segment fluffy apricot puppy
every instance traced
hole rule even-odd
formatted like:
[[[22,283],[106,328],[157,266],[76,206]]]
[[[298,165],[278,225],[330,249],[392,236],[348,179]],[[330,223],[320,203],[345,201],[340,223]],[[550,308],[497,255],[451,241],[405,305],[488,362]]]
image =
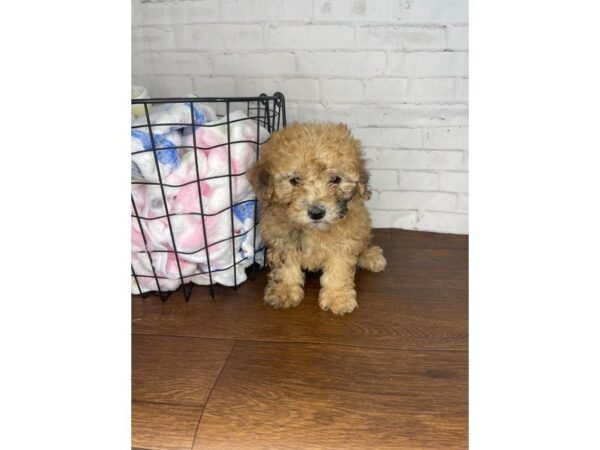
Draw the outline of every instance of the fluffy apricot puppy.
[[[259,162],[249,170],[248,177],[261,203],[260,229],[267,248],[267,262],[270,268],[264,301],[275,308],[295,307],[303,300],[305,276],[303,270],[322,271],[319,304],[321,308],[340,315],[352,312],[357,306],[354,278],[357,266],[375,272],[381,271],[387,266],[381,247],[371,244],[371,223],[364,201],[370,198],[368,176],[359,141],[352,137],[350,130],[344,124],[318,123],[294,123],[272,135],[271,139],[262,147]]]

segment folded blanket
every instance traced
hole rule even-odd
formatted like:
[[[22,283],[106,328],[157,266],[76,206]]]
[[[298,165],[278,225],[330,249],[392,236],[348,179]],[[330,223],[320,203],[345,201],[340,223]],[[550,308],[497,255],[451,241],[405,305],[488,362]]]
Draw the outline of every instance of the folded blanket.
[[[231,287],[241,284],[247,280],[247,275],[243,266],[239,265],[225,269],[215,269],[211,264],[211,275],[213,284],[219,284]],[[205,272],[194,276],[191,279],[194,284],[203,285],[210,285],[210,279],[208,273],[208,267],[205,265],[200,265],[200,269]]]
[[[215,161],[215,165],[209,164],[209,176],[229,175],[229,165],[223,163],[228,161],[228,148],[231,147],[231,157],[232,161],[231,174],[242,174],[249,164],[253,163],[256,159],[256,144],[263,144],[270,136],[269,132],[253,120],[248,118],[242,111],[234,111],[229,116],[229,140],[228,136],[228,126],[226,117],[213,121],[207,122],[195,128],[195,142],[191,127],[184,127],[183,132],[183,143],[185,147],[190,149],[194,146],[206,153],[207,158]]]
[[[149,255],[146,253],[132,253],[132,269],[136,276],[131,278],[132,294],[138,294],[153,291],[158,291],[157,281],[154,277]],[[156,274],[158,281],[161,291],[171,291],[176,289],[182,284],[179,276],[170,279],[166,278],[158,278],[166,276],[158,270]],[[158,253],[152,253],[152,261],[155,266],[155,271],[158,263],[157,257]]]
[[[257,144],[268,140],[269,133],[239,110],[229,114],[229,141],[226,119],[214,120],[196,128],[195,145],[191,126],[182,130],[174,125],[160,125],[151,127],[163,133],[155,135],[155,143],[163,185],[133,185],[132,194],[141,219],[132,218],[132,265],[137,275],[152,275],[153,266],[162,290],[176,289],[181,283],[179,269],[186,282],[191,281],[197,284],[209,284],[208,268],[209,262],[213,282],[229,286],[246,281],[245,268],[254,262],[264,265],[264,252],[254,253],[261,245],[260,235],[255,233],[255,197],[244,174],[257,159]],[[158,182],[158,173],[152,152],[142,152],[134,155],[139,177],[149,181]],[[152,123],[163,124],[167,123],[184,124],[177,121],[176,113],[184,109],[190,114],[189,106],[179,104],[185,108],[153,110]],[[139,277],[140,288],[132,283],[132,291],[158,290],[154,277]],[[149,134],[135,134],[136,146],[147,151]],[[211,115],[194,117],[200,121]],[[171,230],[166,215],[170,215]],[[144,245],[142,231],[147,239]],[[179,266],[175,257],[176,247]]]
[[[182,131],[185,126],[190,126],[193,112],[194,124],[199,125],[213,120],[217,117],[211,107],[207,105],[194,103],[191,109],[191,103],[168,103],[152,106],[149,110],[150,128],[145,114],[132,122],[132,177],[140,178],[153,182],[159,182],[157,170],[161,170],[159,175],[163,178],[177,168],[179,163],[179,154],[178,150],[182,144]],[[148,150],[153,150],[152,137],[154,141],[154,146],[157,150],[157,158],[159,162],[159,169],[157,169],[153,153]]]
[[[235,231],[237,243],[235,247],[240,249],[241,258],[245,258],[242,264],[249,267],[254,261],[254,257],[259,265],[264,265],[264,252],[258,252],[255,257],[255,249],[261,248],[262,244],[260,233],[256,233],[256,241],[254,236],[255,230],[255,213],[256,203],[254,198],[234,206],[233,211],[240,225]]]
[[[206,123],[205,125],[196,129],[195,136],[196,147],[207,153],[207,159],[208,169],[205,177],[218,177],[206,181],[210,191],[214,191],[218,201],[214,202],[210,211],[216,212],[230,205],[229,192],[229,175],[232,174],[232,186],[234,203],[251,193],[251,188],[246,177],[242,176],[257,159],[257,143],[261,144],[267,140],[270,136],[269,132],[248,117],[241,111],[234,111],[229,116],[229,141],[227,130],[227,118],[224,117],[216,121]],[[186,128],[183,133],[183,145],[191,147],[195,144],[190,128]]]
[[[166,134],[174,130],[180,129],[191,124],[192,112],[190,109],[191,102],[187,103],[172,103],[156,104],[149,108],[150,125],[154,134]],[[209,105],[198,103],[193,103],[193,108],[194,124],[198,125],[215,120],[216,116],[215,112]],[[148,121],[145,114],[132,122],[132,130],[141,130],[149,134],[148,125]]]
[[[154,156],[151,138],[148,132],[140,130],[131,130],[131,137],[132,165],[132,177],[139,178],[152,182],[159,182],[156,163]],[[178,149],[182,144],[182,138],[180,132],[173,131],[163,135],[159,134],[153,135],[159,165],[160,175],[163,180],[166,176],[172,172],[178,167],[180,160]]]
[[[135,216],[135,211],[132,204],[131,213],[132,216],[131,221],[131,248],[132,252],[145,251],[145,245],[138,220]],[[142,185],[132,184],[131,191],[132,199],[135,203],[138,213],[144,210],[146,201],[146,186]]]

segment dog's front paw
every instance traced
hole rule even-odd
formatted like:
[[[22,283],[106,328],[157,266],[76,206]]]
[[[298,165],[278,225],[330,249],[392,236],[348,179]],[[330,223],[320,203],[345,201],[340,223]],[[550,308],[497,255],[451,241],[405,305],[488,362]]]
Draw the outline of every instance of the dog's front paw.
[[[319,294],[319,305],[323,310],[332,312],[337,315],[343,315],[351,312],[359,306],[356,300],[356,293],[354,289],[347,289],[339,290],[328,288],[322,288]]]
[[[387,264],[385,257],[383,256],[383,252],[382,248],[376,245],[371,246],[360,255],[358,261],[358,266],[367,270],[374,272],[380,272],[384,270]]]
[[[265,303],[270,305],[275,308],[289,308],[297,306],[302,301],[304,294],[302,287],[294,285],[292,286],[281,284],[277,284],[269,283],[266,288],[264,298]]]

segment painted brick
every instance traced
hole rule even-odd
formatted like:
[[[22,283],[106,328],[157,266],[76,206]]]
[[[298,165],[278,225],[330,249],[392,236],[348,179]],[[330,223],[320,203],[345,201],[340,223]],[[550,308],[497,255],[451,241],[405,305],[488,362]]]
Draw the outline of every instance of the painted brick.
[[[371,171],[375,169],[385,169],[381,155],[381,150],[375,148],[365,147],[361,150],[363,150],[363,154],[366,161],[367,168]],[[394,165],[390,167],[395,167]]]
[[[164,75],[171,74],[175,75],[188,74],[210,74],[212,70],[211,64],[206,54],[192,53],[168,52],[134,52],[132,56],[132,68],[133,73],[159,75]]]
[[[366,85],[366,96],[369,100],[380,101],[406,101],[408,84],[408,79],[404,78],[376,78],[368,81]]]
[[[362,82],[358,80],[336,79],[326,79],[321,81],[321,93],[322,101],[329,103],[338,102],[361,102],[364,97],[364,86]]]
[[[132,74],[132,85],[137,85],[146,87],[150,96],[154,96],[154,90],[152,84],[153,80],[155,77],[148,74]]]
[[[223,54],[219,53],[210,53],[210,60],[213,68],[212,75],[219,75],[232,76],[240,74],[240,68],[239,55],[236,53]]]
[[[346,123],[354,127],[384,126],[409,127],[456,126],[463,126],[468,124],[468,109],[466,105],[398,105],[394,106],[382,105],[342,105],[338,104],[325,106],[320,104],[301,104],[298,112],[300,120],[318,120],[323,121],[332,120]],[[367,95],[366,101],[371,102]]]
[[[132,4],[132,21],[133,25],[156,25],[169,24],[192,23],[202,23],[216,21],[220,19],[219,0],[190,1],[172,2],[143,2],[140,0],[134,0]]]
[[[186,76],[180,75],[163,75],[154,77],[152,88],[153,87],[152,95],[158,97],[183,97],[193,92],[192,78],[190,75]]]
[[[357,40],[358,47],[363,48],[376,49],[413,50],[442,50],[446,48],[446,31],[440,27],[436,28],[414,27],[380,26],[363,26],[358,29]]]
[[[465,52],[419,52],[405,53],[395,52],[389,55],[386,70],[386,74],[395,74],[405,76],[425,77],[430,76],[468,76],[468,54]]]
[[[314,17],[315,21],[337,22],[344,21],[360,22],[381,21],[395,21],[399,13],[400,5],[395,1],[365,0],[315,0],[314,13]]]
[[[212,54],[211,59],[214,69],[214,74],[231,76],[268,75],[290,75],[295,72],[294,57],[292,53],[252,53],[230,54]]]
[[[431,102],[440,103],[453,101],[455,98],[455,78],[417,78],[411,80],[409,84],[408,93],[407,97],[408,101],[417,103],[422,102]]]
[[[372,190],[371,197],[368,201],[365,202],[367,207],[367,208],[371,208],[376,207],[376,206],[379,202],[379,191],[375,190]]]
[[[415,190],[413,191],[423,190],[427,191],[440,190],[440,178],[439,174],[430,172],[401,171],[399,174],[399,180],[398,185],[401,190]]]
[[[318,49],[337,48],[341,49],[354,47],[354,29],[349,26],[327,25],[310,25],[283,25],[282,26],[270,25],[266,27],[265,40],[265,44],[267,48],[271,48],[310,49],[314,48]]]
[[[370,213],[373,228],[388,228],[415,229],[418,217],[417,211],[411,210],[394,211],[384,210],[371,210]]]
[[[153,26],[149,27],[136,27],[132,28],[132,51],[145,50],[157,50],[172,49],[176,48],[175,33],[171,26]]]
[[[451,25],[447,27],[447,48],[451,50],[468,50],[468,26],[453,26]]]
[[[280,90],[285,93],[286,97],[293,100],[320,100],[319,85],[318,80],[306,78],[307,79],[287,79],[282,82]]]
[[[266,93],[270,94],[280,90],[280,82],[272,78],[262,78],[258,79],[248,78],[240,78],[237,82],[237,95],[244,96],[253,96],[258,95],[261,93]]]
[[[285,75],[295,73],[295,67],[293,54],[289,53],[275,53],[261,54],[245,53],[240,55],[239,61],[241,68],[242,74]]]
[[[211,77],[193,76],[193,89],[196,94],[200,96],[235,96],[236,94],[235,78],[225,77]]]
[[[384,69],[386,63],[385,53],[380,51],[370,52],[328,52],[296,52],[297,68],[298,73],[314,75],[346,75],[350,73],[356,76],[374,75],[381,73]]]
[[[280,0],[221,0],[221,22],[258,22],[280,20],[284,15],[284,3]]]
[[[200,25],[183,25],[179,26],[176,32],[178,49],[183,50],[193,49],[210,50],[217,48],[227,51],[241,49],[255,49],[262,48],[263,44],[263,34],[261,25],[223,24],[202,24]]]
[[[276,19],[277,20],[284,20],[292,21],[309,22],[312,18],[312,11],[313,9],[312,0],[283,0],[283,5],[284,9],[283,16]]]
[[[373,189],[394,189],[398,188],[398,172],[395,170],[370,170],[370,179],[369,183]]]
[[[397,18],[400,22],[405,23],[467,23],[468,19],[468,0],[400,0],[400,4],[399,13]]]
[[[430,211],[421,211],[419,215],[415,228],[421,230],[426,231],[461,234],[468,234],[468,215],[464,214],[442,212]]]
[[[378,147],[411,148],[420,147],[422,143],[422,135],[420,129],[402,128],[356,128],[352,130],[352,134],[363,143],[364,146]]]
[[[457,197],[455,194],[440,192],[401,191],[381,191],[380,194],[378,209],[421,209],[441,211],[455,211],[457,201]]]
[[[148,86],[152,96],[185,95],[190,89],[202,96],[224,96],[269,94],[279,90],[286,94],[288,121],[302,120],[346,122],[365,143],[364,151],[374,191],[373,199],[367,203],[376,226],[459,233],[468,233],[468,50],[467,0],[313,0],[283,0],[133,0],[132,75],[134,83]]]
[[[374,168],[388,169],[392,167],[402,170],[423,170],[427,171],[434,170],[466,170],[467,161],[462,151],[441,151],[419,150],[391,150],[371,148],[367,147],[364,152],[369,160],[369,167]]]
[[[466,193],[468,192],[468,173],[464,172],[443,172],[439,174],[440,184],[439,188],[443,191]]]
[[[455,99],[460,101],[464,101],[464,102],[468,101],[468,90],[469,82],[468,78],[457,78],[455,86]]]
[[[438,128],[430,128],[424,130],[423,143],[423,147],[429,149],[468,149],[468,127],[440,127]]]
[[[456,210],[457,212],[461,212],[468,213],[468,208],[469,210],[468,203],[468,198],[469,200],[468,194],[459,194],[457,200],[456,206]]]
[[[289,105],[286,101],[286,112],[288,123],[289,123],[300,120],[298,118],[298,106],[294,103],[289,103]]]

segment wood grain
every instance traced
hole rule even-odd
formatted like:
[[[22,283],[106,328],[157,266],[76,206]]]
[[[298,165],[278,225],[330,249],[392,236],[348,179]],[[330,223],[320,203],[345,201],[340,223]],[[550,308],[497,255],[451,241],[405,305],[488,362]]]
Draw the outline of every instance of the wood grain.
[[[392,237],[392,231],[397,231],[387,228],[381,228],[379,229],[373,229],[372,232],[374,238],[374,242],[379,245],[383,248],[389,248],[393,246]]]
[[[399,290],[360,296],[359,308],[349,316],[338,317],[321,311],[318,306],[316,290],[308,291],[301,305],[293,310],[275,310],[264,305],[261,299],[262,293],[262,289],[245,297],[241,295],[239,299],[226,299],[221,297],[216,300],[208,298],[192,299],[187,305],[180,296],[175,296],[162,306],[158,299],[137,303],[134,308],[134,316],[139,319],[134,326],[135,333],[211,337],[226,339],[332,343],[381,348],[434,349],[465,350],[467,346],[467,315],[466,292],[453,290]]]
[[[132,447],[143,449],[170,450],[191,449],[194,435],[202,409],[201,407],[194,407],[133,402],[132,407]]]
[[[188,303],[178,291],[164,303],[155,297],[132,297],[132,399],[132,446],[137,449],[306,449],[467,449],[468,250],[468,237],[384,229],[374,231],[375,242],[383,247],[389,267],[380,275],[358,270],[356,280],[360,308],[348,316],[338,317],[318,309],[319,273],[307,274],[305,301],[295,310],[275,310],[262,304],[266,270],[236,289],[216,287],[216,299],[212,299],[205,288],[196,286]]]
[[[237,344],[207,404],[195,440],[195,449],[229,448],[318,449],[427,448],[453,449],[466,448],[467,430],[467,352],[420,352],[364,349],[340,346],[284,343],[242,342]]]
[[[194,406],[203,406],[207,398],[208,394],[232,349],[233,342],[210,339],[198,339],[158,336],[146,336],[134,335],[132,339],[132,400],[179,404]]]
[[[290,341],[353,344],[372,347],[422,349],[450,349],[463,350],[467,348],[467,256],[465,250],[399,249],[385,249],[389,267],[382,273],[376,274],[360,270],[356,277],[359,309],[347,316],[337,317],[319,310],[318,304],[319,274],[307,275],[305,298],[298,308],[287,310],[275,310],[263,304],[262,295],[266,281],[264,271],[259,273],[255,281],[248,281],[237,289],[217,288],[216,298],[212,299],[204,288],[196,288],[189,303],[185,303],[181,293],[175,293],[165,304],[156,298],[144,299],[133,297],[133,331],[137,334],[158,334],[251,340]]]
[[[396,248],[408,248],[419,249],[423,248],[436,249],[459,249],[468,250],[469,237],[464,235],[460,235],[437,233],[415,231],[388,229],[390,236],[392,245]]]

